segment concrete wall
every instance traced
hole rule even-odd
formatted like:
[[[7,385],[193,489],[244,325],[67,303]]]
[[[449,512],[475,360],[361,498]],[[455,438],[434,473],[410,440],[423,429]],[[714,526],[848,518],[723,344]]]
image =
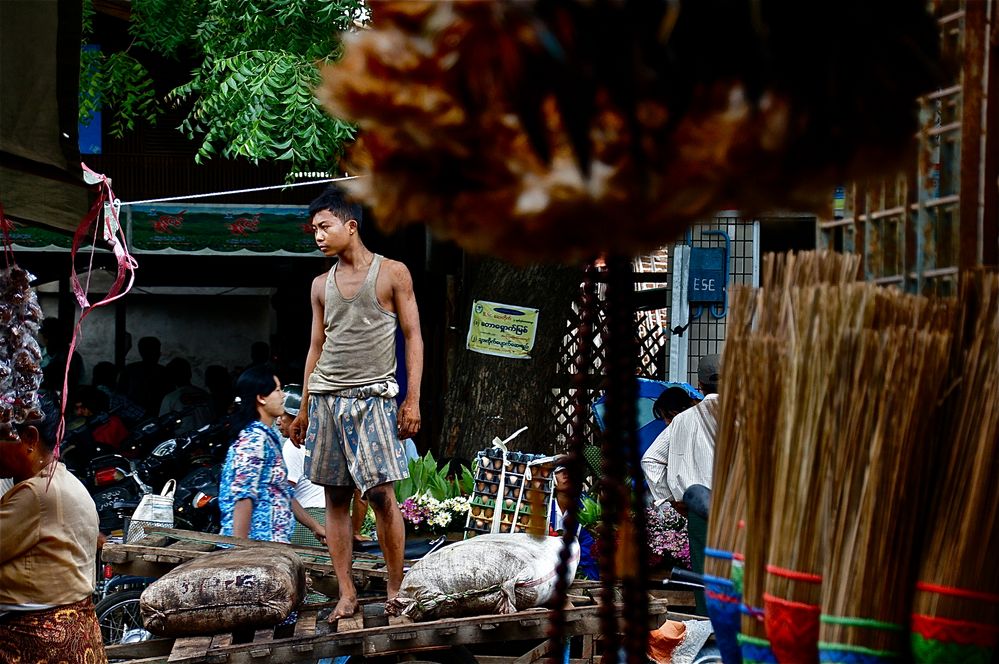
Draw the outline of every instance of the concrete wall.
[[[275,325],[270,293],[256,288],[252,294],[152,294],[134,291],[125,298],[127,309],[126,327],[132,338],[132,347],[126,359],[130,363],[140,360],[136,347],[139,339],[144,336],[157,336],[162,346],[161,365],[176,357],[183,357],[192,364],[194,385],[203,386],[204,368],[215,363],[230,369],[248,364],[251,344],[257,341],[269,342]],[[89,383],[92,366],[101,361],[114,361],[114,304],[94,311],[85,319],[78,348],[85,365],[84,381]],[[56,316],[58,311],[58,295],[51,293],[39,293],[39,301],[46,316]]]

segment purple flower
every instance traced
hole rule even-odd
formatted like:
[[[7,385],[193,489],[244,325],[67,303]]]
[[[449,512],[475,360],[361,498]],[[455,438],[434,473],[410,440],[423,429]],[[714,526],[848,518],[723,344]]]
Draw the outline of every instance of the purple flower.
[[[690,563],[690,557],[689,542],[686,529],[686,519],[667,504],[659,509],[650,507],[647,512],[649,548],[653,558],[669,558],[689,567]]]

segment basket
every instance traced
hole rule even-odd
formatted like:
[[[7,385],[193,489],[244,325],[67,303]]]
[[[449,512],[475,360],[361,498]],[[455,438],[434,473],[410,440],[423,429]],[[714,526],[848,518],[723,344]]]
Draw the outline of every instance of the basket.
[[[174,524],[174,494],[176,487],[176,481],[171,479],[164,486],[160,494],[145,494],[131,517],[127,530],[126,542],[131,543],[142,539],[146,534],[146,529],[152,527],[163,527],[172,528]]]

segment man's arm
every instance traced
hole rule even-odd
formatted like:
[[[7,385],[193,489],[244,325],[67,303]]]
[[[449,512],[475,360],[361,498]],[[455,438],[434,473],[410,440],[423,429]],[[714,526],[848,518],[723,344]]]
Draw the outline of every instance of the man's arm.
[[[303,441],[308,427],[309,379],[319,360],[325,340],[325,292],[326,274],[314,278],[310,296],[313,316],[310,345],[306,360],[302,389],[302,397],[299,413],[290,427],[290,439],[296,447],[300,447]]]
[[[407,369],[407,394],[399,409],[398,418],[398,434],[400,439],[409,438],[419,430],[421,422],[419,406],[424,352],[419,316],[411,274],[403,263],[393,262],[392,279],[392,289],[394,305],[405,343],[405,354]]]

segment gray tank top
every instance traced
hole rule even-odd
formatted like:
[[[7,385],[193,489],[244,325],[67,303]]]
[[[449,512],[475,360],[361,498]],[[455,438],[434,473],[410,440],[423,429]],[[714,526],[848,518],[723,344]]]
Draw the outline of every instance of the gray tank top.
[[[378,303],[375,286],[383,258],[375,253],[364,282],[355,296],[349,299],[343,297],[336,284],[335,275],[336,265],[329,271],[326,284],[324,321],[326,337],[319,360],[309,380],[309,391],[315,393],[327,393],[389,381],[395,384],[397,315],[387,311]]]

